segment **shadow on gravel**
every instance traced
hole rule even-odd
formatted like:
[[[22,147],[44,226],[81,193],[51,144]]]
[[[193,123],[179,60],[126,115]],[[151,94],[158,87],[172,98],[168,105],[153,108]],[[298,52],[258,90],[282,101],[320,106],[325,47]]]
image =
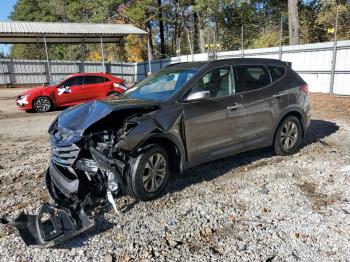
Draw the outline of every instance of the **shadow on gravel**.
[[[338,131],[339,127],[336,123],[328,121],[313,119],[315,120],[311,120],[307,135],[303,142],[304,143],[300,146],[303,148],[308,145],[314,143],[319,142],[324,145],[328,144],[320,140]]]
[[[234,169],[253,163],[258,160],[264,159],[267,161],[259,162],[259,166],[271,164],[270,158],[275,156],[270,147],[256,150],[242,153],[219,160],[195,167],[188,170],[182,175],[176,178],[170,184],[166,193],[170,193],[180,191],[189,186],[205,181],[209,181],[221,176]],[[311,120],[307,135],[301,146],[301,149],[311,144],[319,142],[323,145],[329,145],[325,142],[322,139],[336,132],[340,128],[335,122],[314,119],[316,120]],[[275,162],[283,160],[283,156],[275,160]],[[253,166],[252,168],[257,167]]]

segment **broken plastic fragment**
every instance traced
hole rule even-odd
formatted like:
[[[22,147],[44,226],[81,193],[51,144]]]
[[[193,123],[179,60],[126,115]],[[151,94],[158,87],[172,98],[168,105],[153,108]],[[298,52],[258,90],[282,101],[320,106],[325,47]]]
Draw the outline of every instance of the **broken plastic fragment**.
[[[44,203],[40,209],[38,215],[28,215],[23,212],[16,218],[12,220],[5,218],[1,219],[1,223],[13,226],[17,228],[21,237],[27,246],[32,246],[51,247],[63,242],[76,236],[94,226],[94,221],[89,218],[82,207],[79,209],[75,210],[63,208],[58,208],[53,206],[48,203]]]
[[[107,193],[107,198],[108,200],[112,205],[116,213],[119,215],[119,211],[118,210],[113,196],[111,191],[108,190]]]

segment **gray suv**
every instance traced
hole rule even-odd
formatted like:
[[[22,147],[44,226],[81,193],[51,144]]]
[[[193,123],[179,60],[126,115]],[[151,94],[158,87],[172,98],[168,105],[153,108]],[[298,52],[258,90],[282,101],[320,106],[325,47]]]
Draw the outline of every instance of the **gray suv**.
[[[298,149],[307,130],[310,119],[310,109],[307,85],[299,75],[293,71],[287,62],[268,59],[230,59],[206,62],[182,63],[171,65],[145,79],[118,97],[106,100],[87,103],[64,111],[51,125],[52,161],[47,173],[47,186],[51,196],[58,202],[69,202],[73,199],[83,199],[89,192],[93,196],[105,195],[107,191],[114,195],[120,190],[140,200],[149,200],[158,196],[164,189],[170,176],[190,167],[237,153],[258,148],[272,146],[277,155],[287,155],[295,153]]]
[[[18,228],[20,235],[27,245],[38,245],[53,246],[73,237],[94,226],[95,221],[90,219],[88,206],[95,206],[99,199],[106,197],[118,213],[115,199],[120,191],[143,201],[151,200],[161,194],[171,176],[193,166],[247,150],[271,146],[277,155],[287,155],[295,153],[299,147],[310,123],[310,110],[308,92],[308,87],[301,77],[293,71],[288,63],[276,60],[262,59],[230,59],[217,61],[194,63],[182,63],[169,66],[139,83],[118,97],[111,97],[106,100],[90,102],[63,111],[51,125],[49,131],[51,136],[52,152],[50,164],[45,176],[46,187],[56,205],[44,204],[37,215],[28,215],[21,213],[14,221],[0,220],[1,223],[8,223]],[[47,226],[45,220],[48,216],[51,226]]]

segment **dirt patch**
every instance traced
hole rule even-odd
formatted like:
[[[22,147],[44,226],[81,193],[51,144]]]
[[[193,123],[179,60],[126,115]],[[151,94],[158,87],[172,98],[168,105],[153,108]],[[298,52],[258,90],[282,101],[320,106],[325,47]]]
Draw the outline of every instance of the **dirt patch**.
[[[309,199],[313,202],[315,209],[320,210],[325,207],[334,204],[338,201],[340,200],[339,196],[333,195],[329,195],[321,193],[317,191],[317,186],[315,183],[309,182],[304,182],[303,184],[299,185],[298,185],[301,190],[306,196]]]

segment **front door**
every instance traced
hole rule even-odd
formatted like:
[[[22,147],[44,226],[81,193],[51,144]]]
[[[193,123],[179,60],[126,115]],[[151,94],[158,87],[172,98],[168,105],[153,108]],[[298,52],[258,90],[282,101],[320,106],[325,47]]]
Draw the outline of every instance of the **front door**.
[[[55,93],[55,101],[57,106],[74,104],[82,100],[82,88],[84,80],[84,76],[78,76],[76,77],[72,77],[64,81],[60,86],[56,88]]]
[[[184,115],[186,142],[186,146],[189,160],[193,163],[199,163],[210,158],[214,159],[226,154],[233,149],[235,145],[240,142],[238,138],[235,142],[232,134],[241,132],[244,128],[241,124],[243,112],[240,108],[242,96],[234,94],[234,87],[233,72],[231,66],[227,66],[211,70],[193,85],[190,92],[193,93],[201,91],[210,91],[210,98],[206,100],[190,102],[184,102]]]

